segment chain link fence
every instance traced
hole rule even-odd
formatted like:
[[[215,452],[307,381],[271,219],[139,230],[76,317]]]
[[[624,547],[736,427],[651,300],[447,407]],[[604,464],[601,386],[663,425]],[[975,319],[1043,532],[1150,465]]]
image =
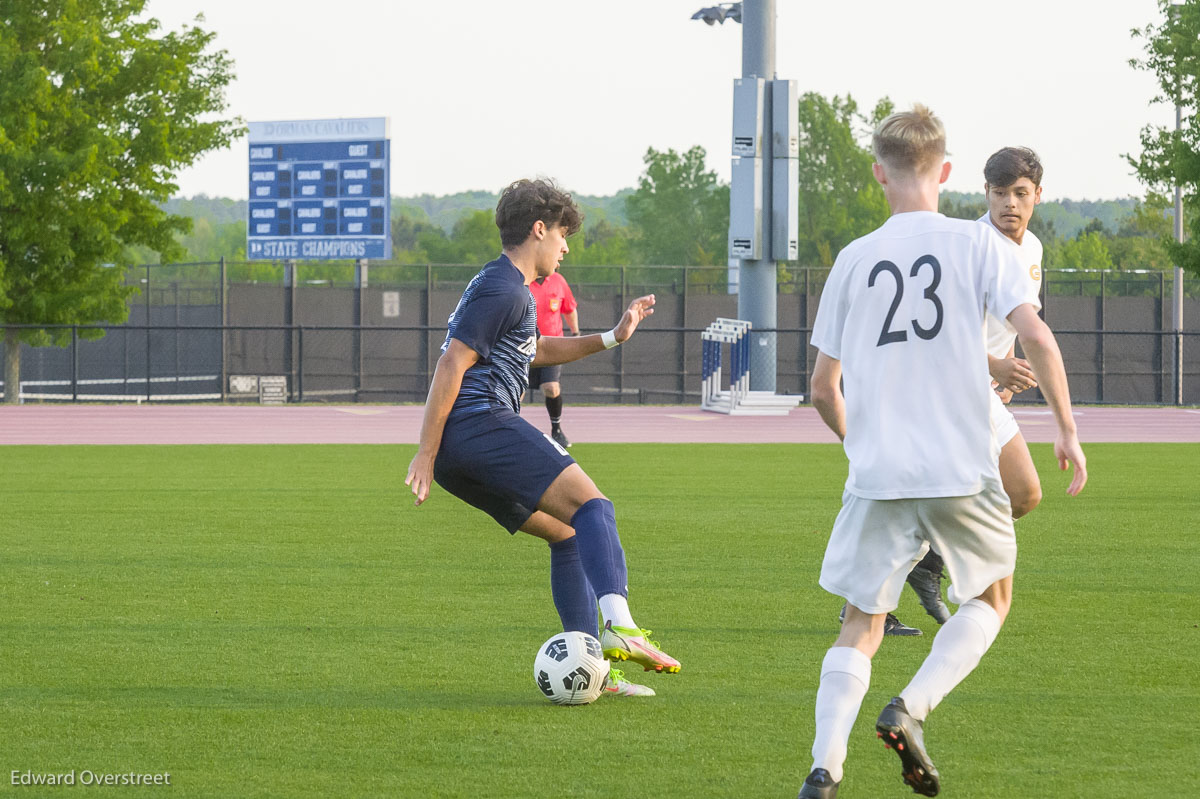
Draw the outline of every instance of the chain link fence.
[[[294,402],[423,402],[445,335],[445,322],[478,266],[368,264],[362,285],[352,264],[219,263],[136,266],[126,270],[126,283],[136,289],[126,324],[39,328],[57,333],[66,346],[21,347],[21,393],[26,401],[142,401],[259,399],[251,387],[259,377],[283,377],[285,398]],[[1157,272],[1077,272],[1046,270],[1043,291],[1044,316],[1059,337],[1076,403],[1171,404],[1176,401],[1176,353],[1182,354],[1182,403],[1200,404],[1200,279],[1185,279],[1183,297],[1185,331],[1172,330],[1174,276]],[[698,403],[700,394],[700,332],[717,317],[737,317],[737,296],[730,291],[725,267],[567,267],[562,270],[579,300],[580,325],[585,333],[609,329],[632,298],[653,292],[657,308],[628,345],[564,366],[563,383],[572,403]],[[776,391],[805,395],[816,354],[808,341],[828,269],[780,267],[776,329],[761,337],[776,362]],[[1037,392],[1026,392],[1017,402],[1039,402]]]

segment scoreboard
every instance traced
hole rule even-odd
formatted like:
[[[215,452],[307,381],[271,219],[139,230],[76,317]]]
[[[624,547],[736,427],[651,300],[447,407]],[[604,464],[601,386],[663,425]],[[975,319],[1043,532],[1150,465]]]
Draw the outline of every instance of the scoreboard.
[[[390,158],[389,119],[385,118],[249,122],[249,187],[247,250],[248,259],[385,259],[391,256],[390,223]]]

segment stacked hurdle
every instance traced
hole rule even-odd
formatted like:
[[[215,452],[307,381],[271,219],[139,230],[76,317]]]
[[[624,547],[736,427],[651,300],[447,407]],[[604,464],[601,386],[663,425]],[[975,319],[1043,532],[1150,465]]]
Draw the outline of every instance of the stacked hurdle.
[[[769,391],[750,391],[750,331],[753,325],[747,321],[719,317],[701,333],[702,348],[702,362],[701,409],[731,415],[785,415],[803,400],[802,396],[781,396]],[[723,349],[726,344],[729,348],[729,362],[730,370],[728,390],[723,389]]]

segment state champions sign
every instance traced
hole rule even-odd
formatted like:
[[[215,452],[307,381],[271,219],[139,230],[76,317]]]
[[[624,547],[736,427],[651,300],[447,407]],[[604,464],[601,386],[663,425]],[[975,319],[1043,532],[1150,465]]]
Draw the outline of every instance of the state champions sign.
[[[247,257],[252,260],[280,260],[385,259],[391,256],[390,223],[390,121],[386,118],[249,122],[249,195],[247,229]]]

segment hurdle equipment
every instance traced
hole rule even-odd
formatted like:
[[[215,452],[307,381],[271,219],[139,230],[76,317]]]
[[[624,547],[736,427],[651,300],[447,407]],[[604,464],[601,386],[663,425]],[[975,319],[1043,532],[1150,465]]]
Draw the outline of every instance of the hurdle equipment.
[[[802,395],[778,395],[770,391],[750,391],[750,332],[753,325],[747,321],[719,317],[701,333],[702,382],[701,387],[701,410],[734,415],[785,415],[803,400]],[[730,372],[728,390],[722,388],[723,376],[722,359],[724,346],[728,344]]]

